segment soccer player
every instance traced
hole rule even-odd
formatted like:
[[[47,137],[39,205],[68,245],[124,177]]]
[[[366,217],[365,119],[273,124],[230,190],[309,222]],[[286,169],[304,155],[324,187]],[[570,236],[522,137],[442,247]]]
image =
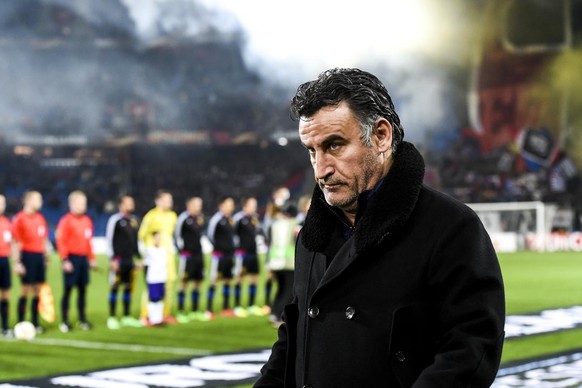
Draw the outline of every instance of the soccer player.
[[[169,257],[167,248],[162,245],[162,240],[161,233],[154,231],[151,235],[152,244],[146,248],[145,260],[146,270],[146,279],[148,290],[148,296],[149,300],[147,309],[148,311],[148,321],[150,325],[155,326],[164,324],[164,299],[166,288],[167,272],[168,266],[167,262]]]
[[[69,194],[68,203],[70,212],[63,216],[58,223],[56,231],[56,241],[57,249],[62,260],[62,267],[64,275],[64,290],[61,302],[62,322],[59,329],[65,333],[73,329],[69,319],[69,306],[70,298],[73,288],[77,287],[77,305],[79,322],[82,330],[90,330],[93,326],[87,321],[86,312],[86,289],[89,283],[89,268],[96,269],[97,263],[92,249],[91,242],[94,232],[93,222],[85,213],[87,209],[87,196],[81,191],[74,191]]]
[[[178,322],[184,323],[191,319],[207,320],[210,318],[207,314],[199,312],[200,284],[204,277],[204,262],[201,239],[204,228],[205,220],[202,214],[203,200],[199,197],[190,197],[186,203],[186,210],[178,216],[175,232],[175,239],[180,257],[179,273],[180,285],[178,293]],[[185,301],[188,282],[192,283],[193,287],[190,295],[192,308],[191,314],[185,315]]]
[[[217,284],[219,280],[223,280],[223,308],[221,315],[227,317],[234,317],[236,316],[230,308],[230,285],[233,277],[234,257],[235,246],[234,237],[234,223],[232,217],[235,205],[234,201],[231,197],[224,197],[219,200],[218,210],[209,221],[207,234],[209,239],[213,246],[213,250],[211,258],[211,284],[208,290],[208,295],[207,310],[210,316],[213,316],[213,300]]]
[[[259,271],[259,263],[257,251],[256,237],[259,231],[259,222],[257,214],[257,200],[253,197],[247,197],[242,200],[241,206],[241,210],[234,215],[234,225],[237,244],[235,272],[237,276],[234,293],[235,295],[235,304],[234,313],[239,317],[247,317],[249,314],[262,316],[268,313],[256,305],[255,302],[257,287],[257,282]],[[241,307],[242,282],[245,276],[249,276],[248,293],[249,297],[248,302],[248,311]]]
[[[138,238],[145,248],[149,247],[154,245],[153,232],[157,232],[160,234],[161,244],[168,252],[166,289],[164,303],[164,315],[166,323],[174,323],[176,319],[171,316],[172,302],[176,279],[176,265],[174,258],[175,251],[173,239],[177,217],[176,213],[172,210],[173,204],[173,197],[171,193],[165,190],[159,190],[156,195],[155,203],[155,207],[147,212],[143,218],[138,233]]]
[[[31,322],[36,328],[38,333],[43,333],[43,329],[39,323],[39,313],[38,308],[40,287],[46,280],[46,269],[48,258],[46,251],[48,232],[47,223],[44,217],[40,212],[43,204],[42,195],[37,191],[26,191],[23,197],[23,209],[14,216],[12,226],[13,230],[12,255],[15,273],[21,277],[22,285],[17,311],[18,322],[24,321],[28,299],[32,296],[30,308],[31,316]]]
[[[7,337],[11,337],[12,333],[9,327],[9,293],[11,286],[11,275],[9,259],[10,253],[11,255],[12,228],[10,220],[4,214],[6,207],[6,199],[4,195],[0,195],[0,311],[2,336]]]
[[[138,327],[143,327],[142,323],[138,319],[131,317],[130,312],[133,285],[134,283],[134,258],[139,258],[137,235],[138,227],[138,223],[137,219],[133,213],[135,209],[134,198],[128,195],[124,195],[119,198],[118,207],[119,211],[111,216],[107,222],[106,231],[107,250],[110,261],[110,277],[111,287],[109,297],[109,317],[107,321],[107,327],[113,330],[121,328],[121,326]],[[121,322],[116,319],[116,309],[118,292],[121,287],[123,288],[122,298],[123,304],[123,315]]]

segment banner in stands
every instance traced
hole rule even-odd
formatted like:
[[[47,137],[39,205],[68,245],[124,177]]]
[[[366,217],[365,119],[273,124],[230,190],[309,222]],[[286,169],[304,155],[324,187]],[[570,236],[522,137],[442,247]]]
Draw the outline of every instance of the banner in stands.
[[[544,236],[540,236],[534,233],[526,235],[526,248],[530,250],[544,250],[549,252],[560,251],[582,251],[582,233],[578,232],[573,232],[569,233],[551,233]]]
[[[528,233],[525,236],[515,232],[493,232],[489,234],[496,252],[516,252],[523,249],[527,250],[553,252],[560,251],[574,251],[578,252],[582,251],[582,232],[558,233],[549,233],[544,236],[541,236],[535,233]]]

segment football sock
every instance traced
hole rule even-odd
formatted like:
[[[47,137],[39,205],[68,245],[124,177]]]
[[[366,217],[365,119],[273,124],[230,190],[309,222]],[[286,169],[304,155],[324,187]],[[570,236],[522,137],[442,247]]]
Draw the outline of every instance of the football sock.
[[[256,288],[256,284],[253,283],[249,285],[249,306],[254,306],[255,304]]]
[[[115,289],[117,288],[111,289],[109,296],[109,315],[113,318],[116,314],[117,294],[117,289]]]
[[[200,296],[199,291],[198,289],[194,289],[191,293],[192,311],[197,311],[199,307],[199,298]]]
[[[72,287],[70,286],[65,286],[65,287],[61,301],[61,306],[62,318],[63,322],[67,322],[68,323],[69,304]]]
[[[163,301],[159,301],[155,302],[149,302],[148,305],[148,314],[149,322],[154,325],[156,325],[162,323],[163,319]]]
[[[235,302],[234,306],[236,307],[240,306],[241,292],[241,284],[236,282],[234,290],[235,298]]]
[[[18,311],[17,309],[18,315],[18,322],[21,322],[25,320],[25,314],[27,302],[27,297],[20,297],[18,301]]]
[[[269,306],[271,305],[271,295],[273,282],[270,278],[269,280],[267,280],[265,287],[265,304]]]
[[[178,293],[178,310],[180,311],[184,311],[185,290],[180,290]]]
[[[223,287],[223,308],[224,310],[229,309],[230,303],[229,298],[230,300],[230,285],[228,284],[224,284]]]
[[[215,286],[213,285],[211,285],[208,290],[207,297],[208,302],[207,303],[207,309],[208,311],[212,311],[213,309],[213,302],[215,291]]]
[[[1,318],[2,330],[7,330],[8,328],[8,310],[9,304],[8,300],[1,300],[0,303],[0,314]]]
[[[131,289],[130,287],[126,287],[123,291],[123,302],[124,316],[129,316],[130,314],[131,300]]]
[[[38,320],[39,312],[38,306],[39,304],[39,298],[40,297],[36,296],[32,299],[31,307],[30,305],[31,311],[31,321],[32,323],[36,328],[39,324]]]

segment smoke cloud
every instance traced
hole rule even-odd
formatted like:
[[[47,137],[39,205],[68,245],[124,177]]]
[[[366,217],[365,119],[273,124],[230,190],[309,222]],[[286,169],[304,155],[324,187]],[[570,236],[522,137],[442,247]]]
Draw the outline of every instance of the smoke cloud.
[[[439,2],[439,10],[428,0],[378,2],[371,0],[361,0],[356,6],[326,0],[318,1],[275,2],[264,0],[102,0],[8,0],[0,3],[0,83],[0,124],[3,134],[31,133],[46,134],[83,134],[97,137],[139,130],[143,122],[155,129],[218,129],[239,133],[254,129],[265,132],[294,129],[285,109],[298,84],[316,77],[319,72],[331,67],[358,67],[374,72],[385,82],[394,99],[409,140],[421,141],[426,131],[457,126],[459,77],[455,73],[466,61],[472,31],[465,1],[453,0]],[[205,51],[183,50],[179,47],[217,44],[211,59]]]
[[[194,3],[206,12],[204,20],[227,34],[240,34],[245,62],[247,66],[261,76],[265,83],[280,86],[284,92],[283,98],[289,99],[299,84],[315,77],[323,70],[334,67],[356,67],[375,72],[386,84],[394,98],[409,140],[421,141],[427,131],[458,127],[459,96],[463,85],[459,85],[458,70],[467,63],[473,41],[478,32],[475,27],[476,6],[467,1],[449,0],[436,3],[428,0],[390,1],[361,0],[357,3],[344,4],[329,0],[316,1],[302,0],[283,2],[264,0],[197,0],[183,0],[182,3]],[[142,0],[124,0],[142,35],[150,37],[156,26],[162,23],[170,24],[171,20],[160,21],[160,8],[172,0],[157,1],[153,7],[142,7]],[[193,20],[189,28],[194,30],[201,20]]]

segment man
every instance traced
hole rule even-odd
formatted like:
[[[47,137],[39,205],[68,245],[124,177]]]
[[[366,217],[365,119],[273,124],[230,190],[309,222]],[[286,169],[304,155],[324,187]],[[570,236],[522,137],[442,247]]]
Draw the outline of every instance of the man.
[[[317,80],[300,85],[292,102],[291,112],[299,121],[299,135],[312,163],[316,183],[311,206],[298,238],[292,303],[286,306],[279,337],[255,387],[470,387],[489,387],[498,371],[503,339],[504,313],[504,291],[498,262],[490,240],[477,216],[466,206],[423,185],[424,165],[422,157],[412,144],[402,141],[403,130],[388,92],[375,76],[357,69],[335,69],[323,72]]]
[[[207,301],[207,311],[209,316],[213,318],[213,303],[217,283],[223,279],[223,308],[221,314],[224,317],[236,317],[232,309],[230,309],[230,285],[233,278],[234,256],[235,249],[234,234],[234,223],[232,216],[235,207],[234,200],[230,197],[224,197],[219,200],[218,211],[211,218],[209,222],[207,231],[208,237],[213,246],[213,250],[211,258],[211,284],[208,290]]]
[[[135,327],[139,327],[143,326],[140,321],[130,315],[132,294],[134,282],[134,259],[139,257],[137,238],[138,224],[137,218],[134,215],[135,205],[133,197],[128,195],[124,195],[119,198],[118,207],[119,211],[111,216],[107,222],[106,231],[107,250],[110,261],[110,273],[111,288],[109,296],[109,301],[110,313],[107,322],[107,327],[112,330],[119,329],[123,326]],[[116,319],[116,309],[119,287],[123,287],[122,302],[123,300],[123,315],[121,322]]]
[[[138,238],[145,248],[153,246],[154,242],[153,233],[157,231],[160,235],[161,245],[168,251],[166,287],[163,302],[164,308],[164,319],[166,323],[175,323],[175,318],[171,316],[173,296],[176,279],[176,266],[174,258],[175,254],[173,239],[177,216],[173,209],[173,197],[171,193],[165,190],[160,190],[156,193],[155,202],[155,207],[147,212],[143,218],[138,233]],[[142,303],[142,317],[148,314],[143,307],[144,303]],[[147,297],[143,302],[147,303]]]
[[[297,234],[300,228],[299,223],[296,218],[298,211],[295,205],[291,203],[287,203],[275,217],[272,222],[269,235],[270,247],[268,266],[277,282],[277,292],[273,301],[270,319],[274,326],[277,327],[282,323],[281,317],[285,306],[292,300],[292,288],[294,276],[294,259]]]
[[[263,316],[269,313],[256,305],[257,282],[259,271],[259,263],[257,249],[256,239],[259,232],[259,222],[257,213],[257,200],[253,197],[245,197],[241,203],[241,210],[233,216],[235,233],[237,243],[235,271],[237,279],[235,286],[235,304],[234,313],[239,317],[245,317],[249,315]],[[241,307],[242,283],[243,279],[248,276],[248,311]]]
[[[265,213],[263,219],[263,223],[262,227],[267,237],[268,250],[267,255],[268,259],[270,256],[270,243],[268,239],[272,222],[279,214],[290,198],[290,192],[288,188],[284,186],[277,186],[271,194],[271,201],[267,204]],[[265,288],[265,303],[264,310],[267,315],[270,311],[271,301],[271,296],[273,289],[273,282],[274,274],[269,270],[266,275]]]
[[[13,234],[12,255],[15,273],[21,277],[22,286],[17,309],[18,322],[24,321],[28,300],[32,296],[30,307],[31,317],[31,322],[36,328],[38,333],[43,333],[43,329],[39,323],[39,312],[38,308],[40,288],[46,280],[46,271],[48,256],[46,252],[48,233],[47,223],[44,217],[40,212],[43,204],[42,195],[36,191],[26,191],[23,197],[23,209],[13,217]]]
[[[11,221],[4,215],[6,207],[6,199],[4,195],[0,195],[0,305],[1,333],[3,337],[11,337],[12,333],[9,327],[9,300],[11,284],[11,275],[9,259],[11,253],[12,231]]]
[[[204,277],[204,260],[201,240],[205,222],[202,212],[203,202],[202,198],[194,196],[189,198],[186,203],[186,210],[181,213],[178,218],[175,230],[175,239],[180,257],[179,277],[180,281],[180,287],[178,293],[178,311],[180,312],[177,317],[178,321],[182,323],[189,321],[191,319],[208,320],[208,316],[198,311],[199,307],[200,293],[200,285]],[[190,296],[191,304],[191,314],[185,315],[185,301],[188,282],[192,283],[192,287]]]
[[[68,200],[69,212],[58,221],[56,232],[56,244],[58,252],[62,260],[62,267],[64,278],[64,285],[61,303],[62,322],[60,326],[61,332],[66,333],[71,331],[73,327],[69,320],[69,309],[70,299],[73,288],[77,287],[77,304],[79,324],[82,330],[90,330],[93,326],[87,321],[86,310],[86,290],[89,283],[89,269],[97,269],[97,264],[91,245],[94,232],[93,221],[85,213],[87,209],[87,196],[81,191],[74,191],[69,194]]]

